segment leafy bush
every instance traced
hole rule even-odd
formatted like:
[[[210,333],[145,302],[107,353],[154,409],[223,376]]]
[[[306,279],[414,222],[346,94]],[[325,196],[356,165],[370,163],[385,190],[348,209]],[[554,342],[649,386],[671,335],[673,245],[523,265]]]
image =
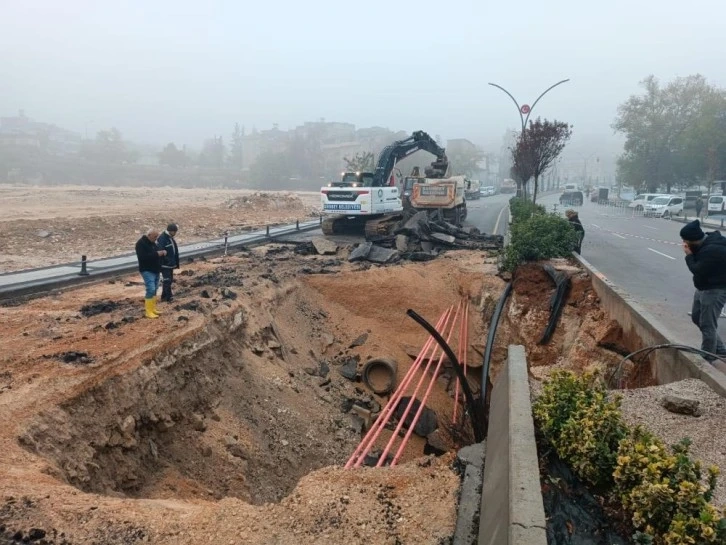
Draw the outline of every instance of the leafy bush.
[[[510,211],[512,215],[512,222],[515,223],[529,219],[533,215],[539,214],[542,215],[546,213],[545,206],[535,204],[530,201],[517,197],[513,197],[509,202]]]
[[[584,480],[599,488],[612,485],[618,444],[626,435],[626,428],[620,416],[620,398],[610,400],[602,383],[593,375],[588,374],[578,377],[568,372],[555,372],[534,406],[534,416],[543,433],[552,443],[560,457],[568,462],[575,473]]]
[[[618,397],[610,400],[602,383],[591,375],[577,376],[570,372],[555,372],[533,405],[534,418],[546,439],[552,443],[561,458],[584,480],[603,489],[622,504],[632,517],[632,523],[638,532],[633,538],[635,543],[655,545],[701,545],[726,543],[726,513],[720,513],[710,502],[717,480],[718,468],[708,468],[706,484],[702,484],[701,465],[689,457],[689,441],[685,439],[668,450],[657,437],[641,427],[629,428],[622,422]]]
[[[510,243],[505,250],[503,266],[505,270],[512,271],[522,262],[569,256],[576,245],[578,238],[577,234],[567,220],[553,214],[544,214],[535,213],[524,219],[512,222]]]

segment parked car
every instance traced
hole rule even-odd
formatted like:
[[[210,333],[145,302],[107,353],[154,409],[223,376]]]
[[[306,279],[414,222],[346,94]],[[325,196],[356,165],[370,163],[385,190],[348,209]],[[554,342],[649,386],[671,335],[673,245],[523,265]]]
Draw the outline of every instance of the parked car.
[[[722,196],[711,196],[708,200],[707,215],[714,215],[723,214],[726,206],[726,198]]]
[[[683,212],[684,198],[674,195],[662,195],[654,198],[645,204],[643,205],[644,209],[644,215],[649,216],[668,218],[674,216],[678,216]]]
[[[644,205],[662,194],[651,194],[647,193],[645,194],[640,194],[636,195],[632,201],[628,206],[631,208],[635,208],[636,211],[640,211],[644,210]]]

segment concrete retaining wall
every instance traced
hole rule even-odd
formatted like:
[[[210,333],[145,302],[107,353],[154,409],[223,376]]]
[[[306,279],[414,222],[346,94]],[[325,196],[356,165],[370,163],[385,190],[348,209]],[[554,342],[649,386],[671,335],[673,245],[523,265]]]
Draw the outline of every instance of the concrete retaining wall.
[[[531,406],[527,365],[524,347],[511,345],[509,349],[507,364],[499,374],[492,392],[482,495],[478,545],[547,545],[545,513],[543,504]]]
[[[573,254],[580,263],[591,275],[593,287],[600,299],[600,304],[610,317],[618,322],[627,336],[635,335],[642,340],[642,347],[669,343],[673,343],[672,337],[665,326],[646,310],[631,298],[629,294],[616,286],[586,260],[577,254]],[[652,375],[659,385],[689,378],[697,378],[703,380],[716,392],[726,398],[726,375],[696,356],[679,351],[668,349],[654,351],[653,360]]]

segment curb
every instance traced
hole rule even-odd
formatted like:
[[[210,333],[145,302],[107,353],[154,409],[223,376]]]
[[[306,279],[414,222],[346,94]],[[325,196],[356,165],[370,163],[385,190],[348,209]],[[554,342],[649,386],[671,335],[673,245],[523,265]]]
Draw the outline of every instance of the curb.
[[[541,486],[532,412],[526,356],[524,346],[509,345],[507,365],[501,371],[493,388],[490,409],[489,426],[481,503],[481,512],[478,545],[547,545],[546,522]]]
[[[574,257],[591,276],[592,285],[600,300],[601,306],[609,316],[620,324],[626,337],[633,334],[643,342],[643,346],[674,343],[672,333],[651,314],[638,303],[626,292],[617,286],[580,255],[573,253]],[[653,376],[659,385],[690,378],[700,379],[722,397],[726,397],[726,375],[697,356],[680,351],[668,350],[657,350],[652,357],[654,362]]]

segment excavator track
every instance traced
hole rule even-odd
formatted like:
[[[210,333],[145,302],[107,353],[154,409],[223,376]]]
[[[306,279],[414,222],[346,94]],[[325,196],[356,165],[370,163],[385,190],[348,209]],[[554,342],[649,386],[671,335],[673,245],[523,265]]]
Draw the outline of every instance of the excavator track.
[[[328,217],[323,220],[321,226],[322,231],[325,236],[330,236],[335,234],[335,222],[341,218],[335,217]]]
[[[365,224],[365,233],[366,239],[390,235],[393,228],[402,218],[402,214],[396,214],[394,215],[389,215],[367,221]]]

